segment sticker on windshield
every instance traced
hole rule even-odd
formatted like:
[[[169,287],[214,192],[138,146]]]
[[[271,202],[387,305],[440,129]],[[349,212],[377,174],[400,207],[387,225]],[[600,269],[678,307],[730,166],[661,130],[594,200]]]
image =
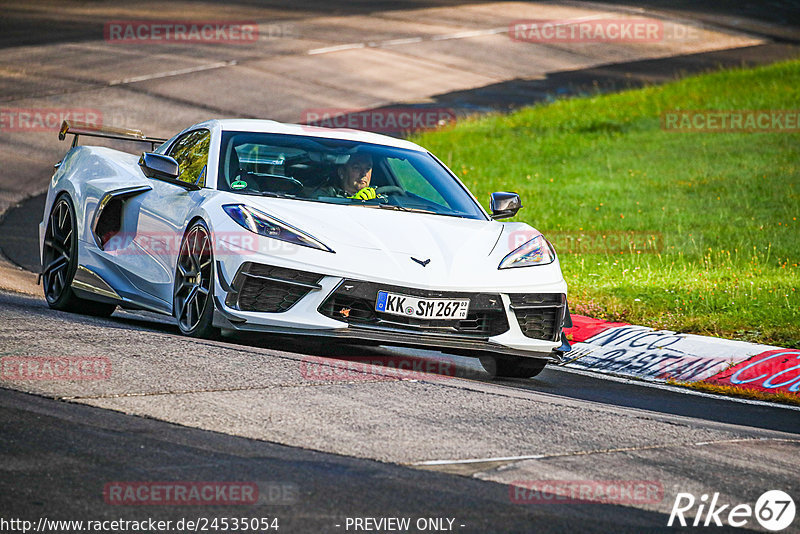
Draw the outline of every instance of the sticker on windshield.
[[[231,189],[235,190],[239,190],[244,189],[248,186],[247,182],[246,182],[242,180],[237,180],[231,183]]]

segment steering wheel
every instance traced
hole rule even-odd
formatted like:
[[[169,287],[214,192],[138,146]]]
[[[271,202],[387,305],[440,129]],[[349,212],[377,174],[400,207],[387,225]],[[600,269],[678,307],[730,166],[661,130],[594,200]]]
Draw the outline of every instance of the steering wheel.
[[[389,195],[398,194],[406,197],[407,193],[403,188],[397,186],[391,185],[383,186],[376,188],[376,194]]]

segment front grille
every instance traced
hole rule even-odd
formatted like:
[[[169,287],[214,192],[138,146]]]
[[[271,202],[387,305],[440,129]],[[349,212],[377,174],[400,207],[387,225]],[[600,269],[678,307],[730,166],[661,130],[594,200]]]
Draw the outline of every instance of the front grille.
[[[289,310],[302,298],[311,291],[320,288],[318,283],[324,276],[319,274],[247,262],[242,265],[234,279],[231,290],[226,299],[226,306],[243,311],[279,313]]]
[[[566,296],[562,294],[544,294],[533,293],[529,294],[510,294],[511,307],[517,319],[522,332],[526,337],[554,341],[558,341],[560,337],[563,318],[566,305]]]
[[[344,280],[330,296],[319,306],[319,312],[328,317],[355,325],[374,325],[420,332],[431,332],[485,338],[501,334],[509,329],[508,323],[501,299],[498,294],[422,290],[355,280]],[[435,298],[470,299],[470,305],[466,319],[460,320],[425,319],[394,315],[376,311],[375,308],[378,290],[406,295],[427,298]]]

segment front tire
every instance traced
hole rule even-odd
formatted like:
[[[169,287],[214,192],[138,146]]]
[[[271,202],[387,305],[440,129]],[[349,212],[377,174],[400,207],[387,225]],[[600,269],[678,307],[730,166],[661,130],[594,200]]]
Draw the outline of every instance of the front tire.
[[[547,362],[543,360],[522,357],[500,355],[496,356],[484,356],[480,357],[481,364],[487,372],[498,378],[531,378],[540,374],[545,367]]]
[[[192,337],[203,338],[217,338],[218,331],[212,326],[213,316],[214,260],[210,233],[204,222],[198,221],[191,226],[184,237],[178,257],[174,286],[173,312],[182,334]]]
[[[42,281],[45,297],[49,307],[57,310],[102,317],[110,316],[116,308],[115,304],[99,302],[82,299],[76,296],[71,286],[78,267],[77,227],[74,207],[68,195],[62,194],[56,201],[51,209],[43,246],[42,263]]]

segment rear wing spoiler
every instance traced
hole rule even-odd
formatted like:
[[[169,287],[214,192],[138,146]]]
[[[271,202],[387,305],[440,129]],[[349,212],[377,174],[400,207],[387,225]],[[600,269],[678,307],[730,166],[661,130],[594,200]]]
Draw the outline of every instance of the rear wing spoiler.
[[[60,129],[58,136],[59,140],[64,140],[68,134],[74,135],[72,147],[77,146],[79,136],[83,135],[87,136],[129,141],[143,142],[151,144],[151,150],[155,149],[157,145],[163,144],[167,139],[158,138],[145,136],[141,130],[133,129],[109,127],[105,127],[74,121],[64,120]]]

